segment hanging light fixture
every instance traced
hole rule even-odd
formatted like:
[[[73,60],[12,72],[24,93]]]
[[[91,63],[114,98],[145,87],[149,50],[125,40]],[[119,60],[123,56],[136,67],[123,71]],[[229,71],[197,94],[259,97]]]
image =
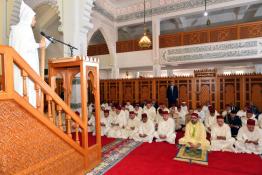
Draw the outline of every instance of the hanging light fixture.
[[[206,0],[205,1],[205,9],[204,16],[208,16],[208,13],[206,7],[207,7],[207,3]]]
[[[208,18],[206,24],[206,25],[210,25],[211,24],[211,20],[210,20],[208,15],[209,15],[207,11],[207,0],[204,0],[205,4],[205,7],[204,16]]]
[[[152,44],[150,39],[147,35],[145,19],[145,12],[146,14],[145,8],[146,4],[145,6],[145,0],[144,1],[144,34],[141,38],[139,42],[139,47],[143,48],[147,48],[151,47]]]

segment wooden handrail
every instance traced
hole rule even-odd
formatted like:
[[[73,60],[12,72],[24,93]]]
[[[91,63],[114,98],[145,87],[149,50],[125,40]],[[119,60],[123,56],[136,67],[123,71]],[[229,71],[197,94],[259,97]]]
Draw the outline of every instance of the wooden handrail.
[[[61,125],[61,112],[64,111],[67,119],[70,119],[67,124],[70,127],[71,127],[71,121],[75,122],[78,129],[78,127],[86,130],[88,126],[85,126],[83,121],[81,120],[79,116],[74,113],[71,109],[55,92],[44,80],[43,82],[41,78],[29,65],[13,48],[6,46],[0,46],[0,55],[2,59],[2,64],[4,64],[2,72],[3,72],[3,76],[2,74],[4,80],[3,85],[3,92],[8,93],[6,94],[11,94],[15,92],[13,84],[14,79],[9,77],[13,77],[13,68],[14,64],[18,66],[25,77],[28,77],[34,82],[36,91],[40,91],[44,93],[47,97],[48,100],[50,100],[56,104],[58,121],[57,128],[62,128]],[[27,93],[28,92],[24,91],[24,96],[28,97]],[[76,139],[76,143],[79,143],[79,139],[77,137]],[[70,130],[72,129],[67,127],[67,131]],[[26,81],[24,81],[24,87]],[[38,107],[39,105],[40,104],[35,105]],[[52,122],[56,123],[56,120]],[[38,111],[41,112],[41,110]],[[35,97],[38,98],[40,97]]]

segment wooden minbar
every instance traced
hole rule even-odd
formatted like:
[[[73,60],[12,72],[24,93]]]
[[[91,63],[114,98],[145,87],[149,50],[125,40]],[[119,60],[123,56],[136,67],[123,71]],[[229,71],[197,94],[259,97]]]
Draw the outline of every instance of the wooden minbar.
[[[99,65],[98,60],[94,58],[82,57],[75,57],[73,58],[69,58],[53,59],[49,60],[49,83],[52,89],[56,90],[56,78],[62,78],[63,82],[64,100],[66,104],[70,106],[71,99],[72,95],[72,85],[74,77],[78,74],[80,74],[81,103],[81,118],[85,127],[80,131],[82,138],[82,145],[86,152],[86,158],[85,162],[89,170],[93,168],[98,165],[101,161],[101,149],[100,112],[100,96],[99,85],[100,87],[99,78]],[[96,143],[89,147],[88,140],[88,129],[87,125],[88,119],[88,111],[87,107],[88,101],[88,88],[91,88],[94,96],[95,105],[95,109],[97,109],[95,113],[96,125],[95,123],[96,133]],[[88,87],[88,81],[92,82],[91,83],[92,86]],[[67,117],[66,115],[66,120],[68,120]]]

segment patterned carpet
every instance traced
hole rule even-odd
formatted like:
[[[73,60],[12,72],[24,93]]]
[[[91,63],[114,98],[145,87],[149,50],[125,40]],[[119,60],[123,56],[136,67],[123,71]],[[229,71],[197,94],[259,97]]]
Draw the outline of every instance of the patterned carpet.
[[[105,173],[106,172],[130,153],[132,151],[143,143],[139,142],[137,142],[133,140],[129,140],[117,139],[115,141],[109,144],[108,144],[102,148],[103,159],[101,163],[94,169],[90,172],[85,175],[100,175]]]

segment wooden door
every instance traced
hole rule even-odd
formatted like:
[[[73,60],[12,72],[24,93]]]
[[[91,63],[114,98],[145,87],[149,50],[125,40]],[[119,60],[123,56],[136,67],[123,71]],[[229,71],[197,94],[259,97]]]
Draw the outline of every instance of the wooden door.
[[[213,106],[215,107],[215,94],[216,90],[215,85],[215,78],[197,78],[196,81],[196,105],[201,105],[201,106],[207,103],[208,102]]]
[[[258,111],[262,111],[262,85],[260,84],[254,84],[252,85],[251,94],[251,100],[255,106],[258,106],[256,107],[260,110]]]

